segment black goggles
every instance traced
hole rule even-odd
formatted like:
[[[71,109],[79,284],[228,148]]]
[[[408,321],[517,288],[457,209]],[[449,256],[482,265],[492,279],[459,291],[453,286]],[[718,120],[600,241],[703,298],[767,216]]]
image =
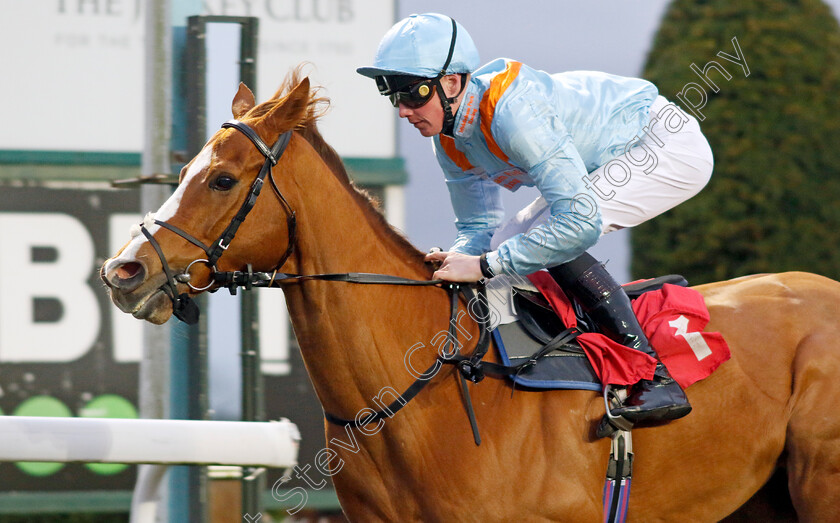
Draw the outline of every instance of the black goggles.
[[[428,103],[434,93],[434,79],[430,79],[406,75],[393,75],[391,76],[376,76],[376,81],[380,94],[388,96],[394,107],[398,107],[402,104],[411,109],[416,109]]]

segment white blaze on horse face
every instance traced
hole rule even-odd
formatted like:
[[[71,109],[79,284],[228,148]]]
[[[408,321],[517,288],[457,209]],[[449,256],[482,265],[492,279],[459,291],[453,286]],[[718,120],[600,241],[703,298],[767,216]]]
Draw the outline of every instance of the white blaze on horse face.
[[[175,191],[163,204],[157,212],[147,214],[143,224],[152,236],[161,228],[152,220],[166,221],[170,219],[176,214],[187,186],[201,172],[211,164],[213,148],[212,144],[207,144],[195,158],[191,164],[184,178]],[[134,260],[138,251],[142,245],[148,241],[144,235],[140,234],[139,226],[133,226],[130,231],[132,239],[129,244],[115,261],[125,261]]]

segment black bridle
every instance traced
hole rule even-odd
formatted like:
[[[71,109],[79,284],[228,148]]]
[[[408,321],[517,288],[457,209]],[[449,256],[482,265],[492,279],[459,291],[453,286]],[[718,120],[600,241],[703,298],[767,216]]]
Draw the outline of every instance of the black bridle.
[[[192,289],[200,292],[208,289],[216,283],[217,262],[230,245],[238,229],[253,208],[267,177],[273,190],[285,209],[287,217],[288,243],[287,248],[274,270],[279,269],[292,254],[296,237],[296,216],[277,186],[272,173],[273,166],[277,163],[291,140],[292,130],[281,134],[273,146],[269,148],[253,129],[246,124],[236,120],[231,120],[222,124],[222,128],[233,128],[243,133],[260,151],[265,160],[244,201],[236,214],[217,240],[210,245],[205,244],[189,233],[167,222],[155,219],[154,223],[174,233],[202,249],[208,257],[195,260],[188,265],[181,274],[173,275],[159,244],[145,226],[141,224],[141,231],[155,250],[160,260],[167,280],[161,288],[169,297],[173,305],[173,315],[188,324],[196,324],[199,317],[199,310],[187,292],[178,294],[177,283],[185,283]],[[199,288],[192,285],[189,272],[194,263],[204,263],[210,267],[214,275],[207,286]]]

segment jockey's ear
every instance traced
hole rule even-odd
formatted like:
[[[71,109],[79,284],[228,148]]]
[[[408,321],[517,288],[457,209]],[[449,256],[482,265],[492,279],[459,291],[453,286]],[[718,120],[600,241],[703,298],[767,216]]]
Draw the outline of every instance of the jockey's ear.
[[[244,83],[240,83],[238,90],[232,102],[232,113],[235,119],[239,119],[244,116],[247,112],[255,106],[255,98],[252,92]]]
[[[266,114],[262,121],[263,124],[268,126],[273,134],[287,131],[295,128],[305,119],[310,103],[311,95],[309,78],[306,77],[296,86]]]
[[[462,74],[449,74],[441,78],[441,85],[445,92],[447,97],[453,97],[458,95],[463,90],[462,83]],[[464,82],[468,81],[468,75],[465,75]]]

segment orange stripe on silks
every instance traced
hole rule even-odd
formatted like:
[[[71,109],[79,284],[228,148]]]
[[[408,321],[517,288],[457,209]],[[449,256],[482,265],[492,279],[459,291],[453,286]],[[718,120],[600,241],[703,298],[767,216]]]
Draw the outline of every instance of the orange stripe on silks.
[[[489,88],[485,91],[480,104],[480,127],[486,141],[489,150],[503,161],[508,162],[508,157],[501,149],[493,137],[491,127],[496,105],[507,89],[512,83],[519,73],[522,63],[514,61],[509,61],[504,71],[498,74],[491,80]]]
[[[444,134],[440,134],[439,137],[442,148],[448,157],[461,169],[466,172],[474,168],[474,167],[465,156],[464,153],[457,149],[453,138]]]

